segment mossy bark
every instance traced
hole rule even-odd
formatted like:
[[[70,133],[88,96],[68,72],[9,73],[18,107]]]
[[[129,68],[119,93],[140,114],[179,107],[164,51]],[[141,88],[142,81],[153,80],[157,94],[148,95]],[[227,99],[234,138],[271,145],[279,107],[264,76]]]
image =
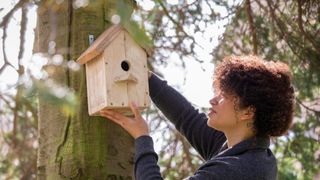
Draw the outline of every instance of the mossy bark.
[[[58,66],[52,66],[48,65],[46,68],[50,78],[61,85],[65,85],[75,90],[78,95],[80,104],[76,114],[72,116],[65,115],[62,111],[61,108],[47,102],[43,99],[39,97],[39,146],[37,168],[38,166],[38,179],[99,179],[122,180],[133,179],[133,167],[134,141],[127,133],[118,126],[110,121],[100,117],[89,117],[87,107],[87,98],[85,76],[85,71],[83,67],[77,73]],[[116,0],[91,0],[87,6],[76,9],[72,7],[73,0],[56,1],[52,0],[41,1],[38,10],[38,17],[34,50],[35,53],[39,52],[48,54],[48,46],[51,42],[55,42],[55,54],[63,54],[65,61],[74,60],[89,46],[88,35],[92,34],[97,38],[110,24],[110,15],[115,12]]]

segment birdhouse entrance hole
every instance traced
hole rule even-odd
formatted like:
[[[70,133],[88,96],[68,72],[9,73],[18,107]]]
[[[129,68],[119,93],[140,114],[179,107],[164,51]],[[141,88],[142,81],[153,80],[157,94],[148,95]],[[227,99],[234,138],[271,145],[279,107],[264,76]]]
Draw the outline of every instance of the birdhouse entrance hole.
[[[121,67],[124,71],[128,71],[130,67],[129,63],[125,60],[121,62]]]

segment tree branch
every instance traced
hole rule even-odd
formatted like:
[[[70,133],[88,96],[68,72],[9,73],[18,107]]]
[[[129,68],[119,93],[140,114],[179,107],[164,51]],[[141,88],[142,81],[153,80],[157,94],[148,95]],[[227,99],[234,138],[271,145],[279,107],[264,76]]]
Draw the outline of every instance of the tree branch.
[[[2,45],[2,48],[4,60],[4,63],[0,69],[0,73],[1,75],[4,70],[5,70],[6,66],[10,66],[14,69],[16,69],[8,60],[7,55],[5,50],[6,48],[5,42],[7,37],[7,28],[8,24],[7,24],[4,26],[3,27]]]
[[[0,23],[0,28],[3,28],[2,45],[3,45],[2,48],[4,59],[4,63],[1,67],[0,70],[0,74],[2,73],[7,66],[11,66],[12,68],[16,70],[16,68],[8,61],[5,49],[5,43],[7,36],[7,28],[11,18],[12,18],[14,13],[19,9],[22,7],[27,6],[25,5],[29,3],[29,0],[19,0],[19,2],[15,4],[13,8],[3,17],[1,22]],[[23,54],[23,51],[22,52]]]
[[[28,3],[28,0],[19,0],[19,2],[6,14],[3,18],[1,23],[0,21],[0,28],[6,26],[9,22],[14,13],[26,3]]]
[[[272,2],[269,0],[267,0],[267,3],[270,10],[269,11],[271,15],[272,20],[274,20],[276,25],[278,28],[280,33],[280,37],[283,38],[288,45],[289,47],[295,55],[301,59],[303,59],[300,54],[295,51],[295,50],[289,42],[288,38],[288,34],[285,32],[285,28],[280,24],[282,23],[278,21],[280,20],[276,17],[275,12],[275,10],[273,6],[272,7]]]
[[[27,12],[28,10],[26,6],[23,6],[22,8],[21,19],[20,25],[21,23],[20,32],[20,44],[18,58],[18,80],[17,85],[18,83],[15,99],[15,107],[13,113],[13,137],[14,137],[13,142],[13,147],[16,147],[16,138],[15,140],[17,130],[18,112],[20,108],[21,104],[20,105],[21,101],[20,102],[22,87],[20,83],[22,77],[24,73],[24,68],[21,64],[22,56],[23,58],[24,48],[25,36],[27,24]]]
[[[300,99],[296,98],[295,98],[298,103],[307,110],[310,111],[311,111],[317,114],[320,114],[320,110],[313,109],[304,104]]]
[[[296,1],[298,2],[298,23],[299,29],[302,34],[313,46],[316,50],[316,51],[320,52],[320,48],[319,47],[316,43],[309,35],[309,34],[306,33],[303,26],[302,13],[302,5],[303,1],[302,3],[301,0]]]
[[[194,44],[198,45],[201,49],[204,49],[204,47],[203,47],[195,41],[194,37],[190,36],[179,23],[180,22],[176,22],[178,21],[174,20],[172,16],[171,17],[167,9],[161,0],[157,0],[157,1],[162,8],[164,13],[170,20],[171,21],[177,26],[178,30],[179,31],[183,32],[184,35],[186,35],[186,37],[190,38]]]
[[[255,55],[259,53],[258,52],[257,45],[258,47],[257,36],[256,31],[253,19],[251,5],[250,0],[246,0],[245,4],[246,8],[246,13],[248,18],[250,30],[251,31],[253,47],[253,52]]]
[[[192,162],[192,158],[190,154],[190,146],[185,140],[181,134],[177,133],[176,134],[181,142],[182,142],[182,148],[185,154],[185,157],[188,163],[188,166],[191,167],[192,171],[193,170],[194,172],[195,168]]]

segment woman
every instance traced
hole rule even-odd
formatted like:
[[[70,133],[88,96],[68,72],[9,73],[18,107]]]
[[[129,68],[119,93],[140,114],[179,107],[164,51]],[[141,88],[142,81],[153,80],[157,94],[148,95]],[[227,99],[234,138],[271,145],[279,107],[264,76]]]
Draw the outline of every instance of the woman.
[[[216,96],[209,101],[211,105],[210,111],[207,115],[200,113],[180,94],[151,72],[149,76],[150,95],[154,103],[186,138],[206,161],[189,179],[193,180],[220,179],[228,180],[239,179],[277,179],[277,162],[269,147],[271,137],[282,136],[289,128],[293,119],[294,97],[294,92],[291,80],[291,74],[287,65],[279,62],[268,62],[253,56],[232,56],[224,59],[222,63],[217,66],[214,75],[213,85]],[[102,111],[101,115],[117,123],[129,132],[135,139],[135,176],[136,180],[162,179],[157,162],[157,155],[154,151],[152,139],[149,135],[148,126],[133,102],[131,108],[135,118],[129,118],[110,110]]]

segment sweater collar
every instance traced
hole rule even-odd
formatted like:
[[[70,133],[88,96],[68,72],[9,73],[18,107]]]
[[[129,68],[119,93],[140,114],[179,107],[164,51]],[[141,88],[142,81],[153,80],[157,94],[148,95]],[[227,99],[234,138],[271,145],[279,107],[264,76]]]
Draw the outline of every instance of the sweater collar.
[[[248,139],[247,139],[235,145],[231,148],[228,149],[227,146],[227,142],[225,142],[220,150],[219,155],[218,153],[215,157],[231,156],[243,153],[245,151],[252,149],[266,149],[269,147],[270,143],[270,138],[266,137],[253,137]]]

